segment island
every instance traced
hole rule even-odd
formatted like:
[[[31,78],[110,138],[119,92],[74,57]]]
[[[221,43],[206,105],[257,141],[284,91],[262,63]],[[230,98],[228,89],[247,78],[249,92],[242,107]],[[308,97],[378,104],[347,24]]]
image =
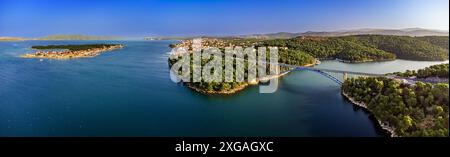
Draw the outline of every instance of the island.
[[[0,42],[3,41],[21,41],[28,40],[26,38],[18,37],[6,37],[0,36]]]
[[[374,77],[361,78],[355,78],[347,79],[342,86],[342,94],[354,104],[367,110],[377,119],[381,127],[393,136],[411,136],[415,137],[420,136],[436,136],[449,137],[449,83],[432,83],[417,81],[413,84],[405,82],[400,79],[384,77],[372,78]],[[417,73],[411,71],[394,73],[400,76],[427,78],[432,77],[440,79],[448,79],[448,64],[443,64],[439,65],[435,65],[422,69]]]
[[[49,35],[44,37],[30,38],[18,37],[14,37],[0,36],[0,41],[18,41],[37,40],[119,40],[123,39],[122,37],[114,36],[99,36],[83,35],[73,34],[69,34],[67,35]]]
[[[117,49],[123,48],[123,45],[119,44],[88,44],[84,45],[58,45],[36,46],[32,46],[32,50],[33,49],[39,50],[34,53],[26,54],[25,54],[20,57],[27,58],[36,58],[59,59],[67,59],[78,58],[93,57],[98,55],[101,53],[114,50]]]

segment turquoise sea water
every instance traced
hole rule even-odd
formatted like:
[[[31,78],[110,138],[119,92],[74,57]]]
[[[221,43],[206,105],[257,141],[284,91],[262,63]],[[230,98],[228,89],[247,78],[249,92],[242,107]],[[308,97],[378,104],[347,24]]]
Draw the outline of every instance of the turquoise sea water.
[[[353,106],[341,96],[339,86],[319,74],[303,71],[294,72],[281,79],[277,92],[272,94],[260,94],[256,85],[232,96],[207,96],[193,92],[182,85],[173,83],[170,79],[167,60],[168,45],[176,41],[26,41],[24,42],[0,42],[0,136],[382,136],[367,113]],[[117,43],[124,44],[125,48],[90,58],[66,60],[28,59],[18,58],[22,54],[32,52],[29,48],[33,45],[62,44],[83,44],[85,43]],[[381,73],[422,68],[439,62],[421,62],[397,60],[389,62],[349,64],[332,61],[323,61],[319,67]]]

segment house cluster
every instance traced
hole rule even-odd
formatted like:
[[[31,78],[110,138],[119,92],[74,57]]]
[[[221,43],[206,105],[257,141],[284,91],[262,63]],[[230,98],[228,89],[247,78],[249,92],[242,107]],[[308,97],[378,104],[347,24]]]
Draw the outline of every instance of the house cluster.
[[[236,46],[236,45],[232,43],[227,41],[227,40],[218,39],[214,38],[202,38],[201,43],[202,41],[202,47],[200,48],[204,49],[212,47],[223,48],[228,47],[232,47]],[[188,47],[190,51],[191,49],[192,51],[192,45],[193,47],[194,40],[190,39],[188,40],[184,40],[180,43],[175,46],[176,47]]]

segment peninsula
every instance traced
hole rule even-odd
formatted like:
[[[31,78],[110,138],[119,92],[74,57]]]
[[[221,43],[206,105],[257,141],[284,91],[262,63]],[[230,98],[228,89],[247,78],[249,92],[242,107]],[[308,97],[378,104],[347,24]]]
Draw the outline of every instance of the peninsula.
[[[373,78],[367,77],[354,78],[347,79],[342,86],[342,94],[354,104],[367,110],[374,115],[381,127],[395,137],[396,136],[436,136],[449,137],[449,112],[448,108],[449,100],[449,87],[448,83],[429,83],[417,81],[413,84],[405,83],[401,80],[384,77]],[[434,65],[423,69],[419,69],[417,74],[410,71],[395,74],[403,76],[412,76],[421,78],[436,77],[448,80],[448,64],[442,64],[440,65]]]
[[[39,50],[34,53],[26,54],[25,54],[20,57],[27,58],[37,58],[58,59],[65,59],[78,58],[93,57],[99,55],[99,54],[107,51],[111,51],[117,49],[123,48],[123,45],[119,44],[88,44],[86,45],[58,45],[36,46],[32,46],[32,49],[35,49]],[[61,51],[56,51],[58,50],[63,50]]]
[[[251,85],[257,85],[262,81],[271,79],[283,76],[287,74],[287,72],[278,74],[271,75],[248,81],[247,75],[243,76],[246,81],[242,82],[238,82],[234,80],[231,82],[207,82],[203,81],[197,82],[183,82],[183,84],[197,92],[204,94],[211,95],[227,95],[234,94],[242,90]],[[225,39],[211,38],[203,38],[202,43],[202,49],[213,47],[220,48],[223,54],[225,47],[233,47],[237,46],[244,47],[255,47],[259,45],[262,40],[256,39],[247,39],[229,38]],[[310,55],[304,52],[296,50],[283,49],[279,49],[279,62],[286,63],[294,65],[307,66],[312,66],[316,63],[316,59]],[[168,45],[173,48],[181,47],[185,47],[192,51],[192,46],[193,40],[189,39],[187,40],[183,40],[181,43]],[[168,62],[170,67],[177,62],[181,58],[169,58]],[[210,60],[202,60],[202,67]],[[248,74],[248,68],[246,65],[244,68],[244,73]],[[283,67],[279,67],[281,71],[285,71],[289,69]],[[180,56],[182,54],[172,54],[176,56]],[[233,78],[235,78],[236,73],[233,73]],[[186,53],[192,54],[190,51]]]
[[[434,36],[416,37],[384,35],[354,35],[352,36],[324,37],[318,36],[302,36],[286,39],[271,39],[249,38],[203,38],[202,44],[203,48],[216,47],[222,51],[227,47],[234,47],[238,46],[245,47],[268,47],[275,46],[279,48],[279,63],[301,66],[311,66],[315,64],[317,60],[335,59],[343,62],[354,63],[380,61],[384,61],[400,59],[427,61],[439,61],[448,60],[448,37]],[[258,80],[251,82],[191,82],[182,82],[189,87],[198,92],[206,94],[232,94],[244,89],[249,85],[258,83]],[[192,50],[193,39],[185,39],[180,43],[168,45],[172,48],[183,47],[189,48],[187,50]],[[181,58],[169,59],[169,66],[171,66]],[[209,60],[202,60],[202,64]],[[248,68],[243,70],[247,72]],[[289,69],[281,69],[285,71]]]

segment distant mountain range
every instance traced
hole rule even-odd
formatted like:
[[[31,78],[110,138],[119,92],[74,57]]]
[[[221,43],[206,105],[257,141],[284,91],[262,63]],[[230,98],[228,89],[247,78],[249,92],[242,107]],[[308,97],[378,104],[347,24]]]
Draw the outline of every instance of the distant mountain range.
[[[120,37],[112,36],[95,36],[77,35],[49,35],[49,36],[33,39],[36,40],[116,40],[121,39]]]
[[[337,36],[360,35],[364,35],[368,34],[375,35],[385,35],[408,36],[450,36],[448,31],[435,30],[418,28],[396,29],[371,29],[369,28],[367,29],[346,30],[340,31],[321,31],[317,32],[313,31],[309,31],[300,33],[296,33],[284,32],[264,34],[239,35],[235,36],[207,36],[185,37],[145,37],[144,40],[176,40],[194,38],[200,37],[215,38],[247,38],[270,39],[284,39],[297,37],[302,36],[313,36],[330,37]],[[115,36],[96,36],[78,35],[50,35],[45,37],[35,38],[9,37],[0,37],[0,41],[11,41],[34,40],[120,40],[125,38]]]
[[[319,32],[309,31],[301,33],[295,33],[283,32],[267,34],[260,34],[244,35],[234,36],[240,38],[252,38],[273,39],[277,38],[282,39],[291,38],[301,36],[331,36],[329,37],[336,36],[361,35],[365,35],[369,34],[374,35],[386,35],[409,36],[449,36],[449,31],[434,30],[418,28],[408,28],[406,29],[358,29],[354,30],[334,31],[323,31]]]

